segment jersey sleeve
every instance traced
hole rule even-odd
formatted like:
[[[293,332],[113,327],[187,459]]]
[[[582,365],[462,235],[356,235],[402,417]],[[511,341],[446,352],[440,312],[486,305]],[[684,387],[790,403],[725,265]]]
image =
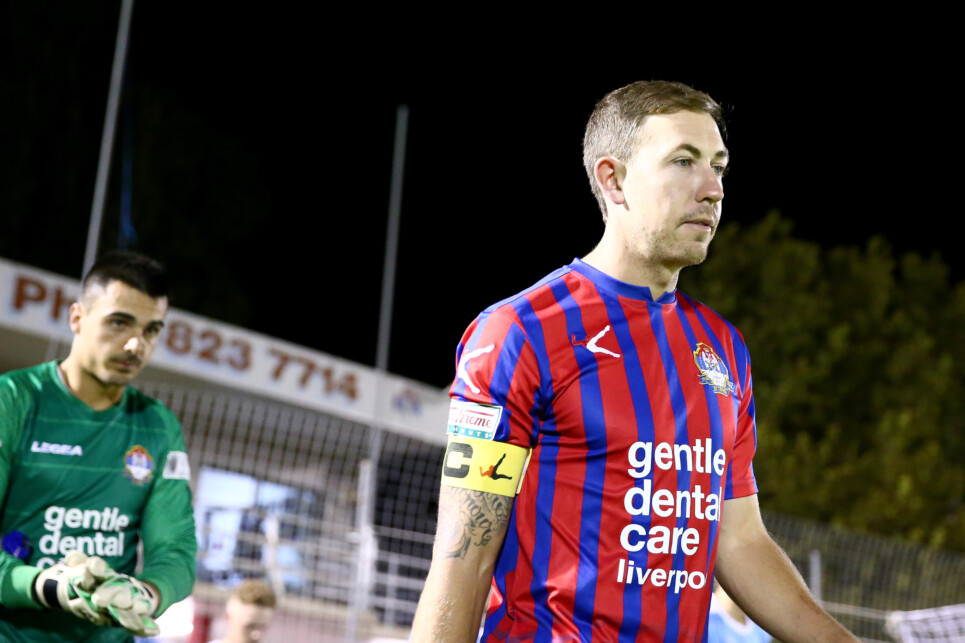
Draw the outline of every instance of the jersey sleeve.
[[[170,436],[170,447],[161,466],[162,474],[155,482],[143,513],[140,534],[144,549],[144,566],[138,577],[155,585],[162,594],[157,616],[172,604],[183,599],[191,593],[195,581],[197,546],[195,523],[190,487],[190,471],[182,433],[177,419],[165,409],[165,424]]]
[[[520,323],[510,307],[505,307],[481,314],[466,331],[457,349],[457,369],[455,379],[450,389],[451,400],[448,432],[507,443],[527,449],[535,445],[539,423],[540,409],[540,371],[536,355]]]
[[[10,377],[0,377],[0,510],[4,506],[9,478],[13,465],[14,454],[21,435],[25,413],[24,406],[17,394],[17,387]]]
[[[13,468],[16,449],[20,441],[27,405],[24,396],[19,394],[14,380],[9,377],[0,377],[0,513],[5,508],[9,477]],[[36,568],[25,565],[22,561],[6,551],[0,550],[0,604],[13,608],[29,607],[35,609],[40,608],[30,597],[29,583],[37,572]]]
[[[739,405],[735,441],[725,489],[725,499],[738,498],[756,494],[758,490],[752,463],[757,447],[756,423],[750,359],[746,346],[742,342],[737,342],[739,350],[737,354],[740,361],[738,373],[741,385],[741,399]]]

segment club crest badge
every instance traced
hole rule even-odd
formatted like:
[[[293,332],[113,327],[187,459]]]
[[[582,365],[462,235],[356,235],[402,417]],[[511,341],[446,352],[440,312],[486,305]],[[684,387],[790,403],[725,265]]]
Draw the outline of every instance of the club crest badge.
[[[125,467],[124,475],[137,485],[143,485],[148,483],[152,480],[154,465],[154,461],[152,457],[144,447],[140,445],[136,445],[126,452],[124,461]]]
[[[695,362],[700,374],[700,383],[711,387],[716,394],[723,396],[728,396],[734,394],[736,388],[730,377],[726,366],[711,347],[701,342],[693,353]]]

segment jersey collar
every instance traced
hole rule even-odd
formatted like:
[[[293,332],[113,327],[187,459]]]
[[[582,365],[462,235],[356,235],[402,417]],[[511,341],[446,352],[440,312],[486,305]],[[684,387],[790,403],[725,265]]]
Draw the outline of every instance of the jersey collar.
[[[569,267],[585,277],[599,287],[622,297],[633,299],[649,303],[664,304],[674,304],[676,300],[676,290],[666,292],[657,300],[653,299],[651,291],[648,287],[631,284],[614,278],[593,267],[576,257]]]

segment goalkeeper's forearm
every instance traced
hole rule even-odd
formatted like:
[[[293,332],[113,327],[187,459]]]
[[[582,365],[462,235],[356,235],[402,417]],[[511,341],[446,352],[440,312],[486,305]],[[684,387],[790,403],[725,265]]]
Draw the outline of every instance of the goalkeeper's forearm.
[[[6,607],[14,609],[24,608],[33,609],[43,609],[43,605],[34,600],[33,589],[35,581],[41,570],[31,565],[19,564],[8,569],[0,585],[0,602]]]
[[[91,600],[91,591],[116,574],[100,557],[89,557],[77,550],[67,554],[64,559],[47,568],[42,569],[22,564],[8,570],[0,590],[4,604],[10,607],[32,608],[43,607],[67,611],[78,617],[98,625],[106,625],[110,623],[107,615],[99,613]]]

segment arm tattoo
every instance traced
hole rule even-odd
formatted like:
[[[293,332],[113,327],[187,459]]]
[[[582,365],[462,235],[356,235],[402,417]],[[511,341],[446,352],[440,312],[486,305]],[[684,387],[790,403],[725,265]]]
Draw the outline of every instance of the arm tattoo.
[[[448,528],[445,540],[445,557],[463,559],[471,546],[484,547],[490,544],[494,538],[501,538],[508,524],[511,507],[514,499],[497,494],[447,487],[443,487],[443,493],[450,496],[448,504],[453,514],[447,519]]]

